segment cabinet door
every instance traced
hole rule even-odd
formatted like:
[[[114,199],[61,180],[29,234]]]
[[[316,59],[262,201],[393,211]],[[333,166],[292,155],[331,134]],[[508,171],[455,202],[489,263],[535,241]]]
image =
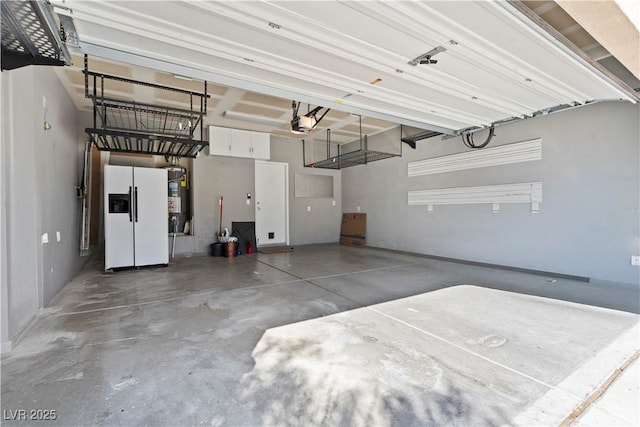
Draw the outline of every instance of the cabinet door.
[[[232,151],[231,155],[235,157],[251,157],[251,136],[252,132],[244,130],[233,129],[232,134]]]
[[[252,132],[252,157],[256,159],[262,159],[266,160],[270,159],[270,134],[266,133],[258,132]]]
[[[209,155],[215,155],[232,156],[232,129],[220,127],[210,126],[209,129]]]

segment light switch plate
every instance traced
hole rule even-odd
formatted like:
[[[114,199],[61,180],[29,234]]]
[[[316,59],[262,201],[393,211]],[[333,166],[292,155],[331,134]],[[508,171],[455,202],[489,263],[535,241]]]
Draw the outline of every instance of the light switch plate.
[[[57,231],[56,234],[56,238],[57,242],[60,242],[61,240],[61,235],[60,231]]]
[[[640,256],[631,256],[631,265],[636,266],[640,266]]]
[[[307,206],[307,212],[311,212],[311,207],[309,206]]]

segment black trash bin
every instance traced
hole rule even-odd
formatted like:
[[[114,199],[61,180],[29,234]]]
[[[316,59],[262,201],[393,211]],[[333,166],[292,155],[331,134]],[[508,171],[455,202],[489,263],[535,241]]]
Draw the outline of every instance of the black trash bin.
[[[219,256],[224,256],[224,251],[225,245],[222,243],[218,242],[210,245],[211,253],[212,256],[216,256],[221,257]]]

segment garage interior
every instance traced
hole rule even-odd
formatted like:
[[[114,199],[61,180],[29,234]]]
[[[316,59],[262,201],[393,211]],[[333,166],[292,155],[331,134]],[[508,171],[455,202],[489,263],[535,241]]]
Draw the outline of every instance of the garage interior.
[[[637,425],[640,288],[640,75],[638,9],[634,2],[525,1],[521,2],[91,2],[70,0],[2,2],[2,115],[0,241],[3,424],[12,425],[310,425]],[[160,258],[146,262],[136,248],[132,263],[110,264],[111,244],[122,241],[108,225],[112,214],[132,224],[145,221],[146,200],[124,190],[113,198],[106,179],[112,169],[181,171],[163,184],[160,233],[143,231],[132,240],[150,236]],[[238,223],[255,225],[255,236],[223,256],[213,256],[225,228],[236,236]],[[367,217],[362,233],[345,232],[345,220]],[[285,180],[272,180],[272,166]]]

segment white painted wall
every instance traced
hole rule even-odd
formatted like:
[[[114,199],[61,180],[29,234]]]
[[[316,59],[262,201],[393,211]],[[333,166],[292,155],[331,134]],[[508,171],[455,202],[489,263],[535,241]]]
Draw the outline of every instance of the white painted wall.
[[[53,70],[48,67],[26,67],[15,70],[2,72],[3,129],[2,133],[3,195],[6,201],[5,217],[6,228],[2,233],[6,246],[6,308],[3,303],[3,316],[7,318],[7,334],[12,337],[36,314],[79,269],[82,261],[79,256],[80,204],[74,187],[80,183],[84,135],[79,135],[78,112]],[[47,232],[50,242],[42,245],[41,236]],[[52,124],[51,130],[44,131],[44,120]],[[55,239],[58,231],[61,238],[59,242]],[[47,100],[45,109],[43,102],[43,96]]]
[[[460,138],[444,140],[437,138],[419,141],[416,151],[403,146],[403,156],[343,170],[343,205],[346,212],[359,206],[368,214],[367,245],[473,261],[589,277],[595,280],[640,285],[640,269],[630,265],[630,257],[640,253],[640,105],[613,102],[592,105],[499,127],[490,147],[542,137],[542,160],[540,161],[407,178],[407,162],[467,151]],[[528,204],[501,205],[499,214],[492,214],[491,205],[463,205],[436,206],[431,214],[425,206],[407,206],[407,190],[543,181],[543,201],[540,214],[531,214]]]

